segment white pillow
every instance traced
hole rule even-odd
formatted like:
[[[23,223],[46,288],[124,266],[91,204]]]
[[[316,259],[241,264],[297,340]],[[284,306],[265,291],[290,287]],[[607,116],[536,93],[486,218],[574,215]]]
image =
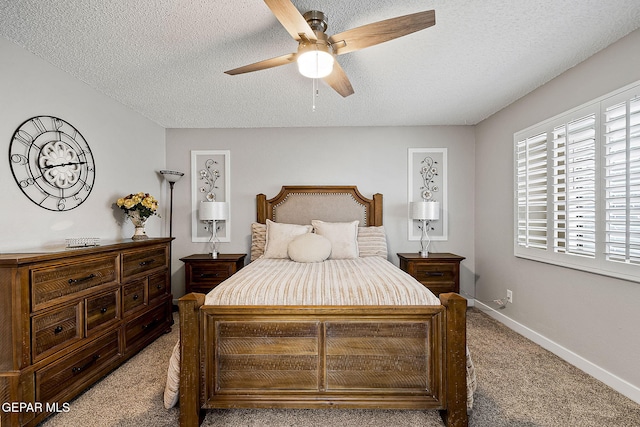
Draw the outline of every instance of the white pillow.
[[[284,259],[288,258],[287,249],[288,251],[288,245],[296,236],[312,232],[312,225],[302,225],[281,223],[277,223],[267,219],[266,222],[266,241],[264,255],[265,258],[275,258]]]
[[[180,340],[174,346],[170,359],[167,374],[167,379],[165,387],[163,399],[165,408],[168,409],[173,408],[177,403],[179,398],[180,360]]]
[[[329,240],[323,236],[313,233],[306,233],[296,237],[288,244],[288,256],[295,262],[305,263],[322,262],[330,256],[332,248]]]
[[[312,220],[312,224],[317,234],[326,237],[331,243],[331,254],[329,259],[349,259],[358,258],[359,254],[357,241],[358,227],[359,221],[334,223],[317,220]]]

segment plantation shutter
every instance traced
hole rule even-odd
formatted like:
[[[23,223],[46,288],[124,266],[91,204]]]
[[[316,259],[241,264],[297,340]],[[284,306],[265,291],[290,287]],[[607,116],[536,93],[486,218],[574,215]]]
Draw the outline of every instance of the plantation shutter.
[[[613,105],[605,106],[603,110],[604,122],[604,148],[605,224],[606,232],[605,253],[607,261],[622,262],[634,264],[640,264],[640,96],[636,95],[631,98]]]
[[[558,126],[553,129],[553,157],[552,161],[553,169],[553,184],[552,188],[553,206],[553,235],[555,252],[594,257],[595,253],[596,201],[596,115],[593,113],[588,115]]]
[[[546,132],[521,140],[516,143],[517,207],[517,245],[522,247],[543,249],[547,249],[547,133]]]

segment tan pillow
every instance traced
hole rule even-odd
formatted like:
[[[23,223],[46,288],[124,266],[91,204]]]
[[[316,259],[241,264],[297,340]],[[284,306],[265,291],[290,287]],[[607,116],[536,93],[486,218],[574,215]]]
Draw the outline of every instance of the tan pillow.
[[[288,245],[295,237],[302,234],[309,233],[313,230],[311,225],[302,225],[281,223],[277,223],[267,219],[266,224],[266,240],[264,256],[266,258],[275,258],[284,259],[288,258]]]
[[[329,259],[348,259],[359,258],[357,239],[359,221],[345,222],[326,222],[318,220],[311,220],[316,233],[327,238],[331,243],[331,254]]]
[[[306,263],[321,262],[328,258],[331,253],[331,244],[328,239],[320,235],[313,233],[306,233],[296,237],[288,244],[288,255],[290,259],[296,262]]]
[[[266,224],[256,223],[252,223],[251,228],[251,261],[255,260],[264,254],[264,252],[266,241]]]
[[[358,227],[358,233],[357,237],[359,256],[361,257],[378,256],[384,258],[388,258],[388,253],[385,230],[383,226],[371,226],[367,227]]]

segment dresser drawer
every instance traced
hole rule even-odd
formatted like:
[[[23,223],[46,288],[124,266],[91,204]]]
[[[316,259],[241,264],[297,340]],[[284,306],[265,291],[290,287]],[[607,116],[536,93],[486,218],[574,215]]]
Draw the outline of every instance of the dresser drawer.
[[[87,337],[96,330],[99,330],[119,321],[120,315],[120,309],[119,288],[115,290],[86,299],[85,303],[86,317],[86,331]]]
[[[125,280],[134,276],[147,273],[168,266],[168,246],[162,246],[160,247],[154,247],[142,250],[123,252],[122,256],[123,274],[123,279]]]
[[[83,330],[80,316],[82,302],[76,303],[78,304],[65,306],[52,311],[37,315],[32,318],[32,356],[35,362],[72,343],[80,340],[83,336]]]
[[[58,302],[60,299],[79,292],[105,284],[117,282],[118,276],[118,256],[110,256],[101,258],[81,259],[76,262],[60,266],[59,265],[36,269],[31,272],[32,294],[32,310],[36,311]]]
[[[151,301],[164,296],[170,293],[168,286],[169,282],[167,276],[169,271],[153,275],[149,277],[148,281],[148,295],[149,301]]]
[[[415,267],[415,278],[419,281],[425,283],[434,284],[439,282],[454,283],[457,277],[457,265],[444,263],[440,264],[435,263],[427,264],[416,263]]]
[[[191,265],[189,277],[187,278],[192,286],[207,286],[211,287],[220,283],[230,277],[233,273],[233,266],[228,263],[214,263],[206,264],[194,263]]]
[[[134,352],[140,346],[146,345],[147,338],[153,338],[157,337],[156,331],[161,328],[166,328],[170,325],[171,311],[170,300],[167,300],[154,309],[138,317],[127,322],[125,328],[125,351],[127,354],[133,350]]]
[[[51,402],[59,400],[63,397],[67,399],[76,394],[95,380],[106,373],[111,367],[114,361],[120,357],[119,344],[119,329],[104,336],[75,352],[55,362],[36,372],[36,401],[43,402]]]
[[[125,317],[129,313],[146,305],[146,300],[145,296],[147,285],[147,278],[135,281],[123,286],[123,308]]]

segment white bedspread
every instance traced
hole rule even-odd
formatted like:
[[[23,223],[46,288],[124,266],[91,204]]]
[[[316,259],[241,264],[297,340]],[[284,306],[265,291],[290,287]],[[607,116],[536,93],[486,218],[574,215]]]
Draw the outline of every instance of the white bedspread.
[[[409,275],[382,257],[362,257],[357,259],[329,260],[318,263],[297,263],[287,259],[257,259],[208,293],[205,300],[205,305],[440,305],[440,301],[431,291]],[[179,377],[179,345],[176,343],[170,363],[164,397],[165,407],[170,408],[177,404]],[[475,375],[470,357],[467,354],[468,407],[472,406],[473,392],[475,388]]]
[[[205,305],[440,305],[439,299],[415,279],[385,259],[377,256],[352,259],[328,260],[317,263],[299,263],[286,259],[258,259],[212,290],[205,299]]]

